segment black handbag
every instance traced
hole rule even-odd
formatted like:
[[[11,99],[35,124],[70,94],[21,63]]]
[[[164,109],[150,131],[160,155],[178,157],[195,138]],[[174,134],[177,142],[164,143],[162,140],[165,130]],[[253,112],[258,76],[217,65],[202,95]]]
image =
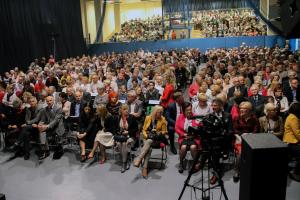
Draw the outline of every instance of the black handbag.
[[[127,141],[129,137],[121,134],[116,135],[114,136],[114,140],[117,142],[126,142]]]

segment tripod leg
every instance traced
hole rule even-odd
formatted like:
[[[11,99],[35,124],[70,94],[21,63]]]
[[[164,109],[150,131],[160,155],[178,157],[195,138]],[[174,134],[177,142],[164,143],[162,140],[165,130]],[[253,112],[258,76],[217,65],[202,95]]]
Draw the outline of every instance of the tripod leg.
[[[225,200],[228,200],[228,197],[225,189],[223,180],[222,179],[222,174],[221,169],[219,169],[217,168],[217,164],[219,157],[213,153],[211,153],[211,155],[209,157],[209,164],[210,162],[212,167],[216,177],[217,177],[218,185],[220,186],[222,194],[224,195]]]
[[[201,153],[202,152],[198,151],[193,162],[193,164],[190,170],[189,171],[188,177],[187,178],[184,183],[184,185],[181,192],[179,197],[178,200],[182,200],[181,199],[184,193],[187,186],[189,186],[189,182],[192,175],[194,171],[195,167],[196,166],[201,154]]]

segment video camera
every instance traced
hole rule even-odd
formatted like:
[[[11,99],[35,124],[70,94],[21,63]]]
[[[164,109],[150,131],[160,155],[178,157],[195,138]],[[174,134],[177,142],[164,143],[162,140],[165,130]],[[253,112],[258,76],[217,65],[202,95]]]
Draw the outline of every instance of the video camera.
[[[198,121],[202,126],[194,127],[189,127],[188,129],[188,133],[197,134],[202,138],[211,136],[211,137],[224,135],[223,134],[224,132],[224,124],[222,120],[216,116],[212,114],[209,114],[205,116],[194,116],[190,117],[190,119],[194,119]]]
[[[201,125],[201,126],[194,127],[192,126],[188,127],[188,135],[194,136],[198,136],[200,137],[203,150],[212,150],[216,152],[214,153],[220,154],[221,157],[221,151],[225,151],[224,147],[227,145],[225,145],[228,136],[226,136],[225,131],[224,124],[223,120],[212,114],[208,114],[210,115],[202,116],[194,116],[189,119],[195,119],[199,121]]]

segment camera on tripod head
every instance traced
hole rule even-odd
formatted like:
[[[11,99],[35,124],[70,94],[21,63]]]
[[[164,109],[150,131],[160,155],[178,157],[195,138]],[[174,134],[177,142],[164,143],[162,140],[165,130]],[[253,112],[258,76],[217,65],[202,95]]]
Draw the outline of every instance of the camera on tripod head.
[[[212,114],[208,114],[210,115],[202,116],[194,116],[190,119],[196,119],[200,122],[201,126],[194,127],[192,126],[188,127],[188,134],[196,136],[199,136],[201,140],[202,148],[205,150],[214,150],[216,154],[221,154],[221,151],[223,151],[224,141],[225,141],[224,126],[223,120]]]
[[[223,135],[224,129],[224,124],[222,120],[216,116],[212,114],[209,114],[205,116],[193,116],[189,119],[196,119],[201,125],[202,126],[194,127],[190,126],[188,129],[189,134],[196,134],[200,136],[200,138],[207,137],[212,137],[218,135]]]

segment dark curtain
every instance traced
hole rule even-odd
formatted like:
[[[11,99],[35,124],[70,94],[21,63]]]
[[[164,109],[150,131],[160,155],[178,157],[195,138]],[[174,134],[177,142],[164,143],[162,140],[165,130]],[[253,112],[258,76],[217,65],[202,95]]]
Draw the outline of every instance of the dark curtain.
[[[253,6],[259,9],[260,7],[260,0],[248,0],[251,4]]]
[[[0,70],[3,72],[10,68],[15,67],[27,68],[32,60],[35,58],[47,57],[53,53],[53,38],[55,38],[56,46],[56,60],[72,56],[81,56],[86,50],[83,35],[81,17],[80,0],[0,0],[0,7]]]
[[[164,13],[181,12],[186,11],[184,5],[187,5],[189,11],[206,10],[215,9],[222,9],[239,8],[243,8],[248,7],[248,0],[162,0],[163,11]]]

